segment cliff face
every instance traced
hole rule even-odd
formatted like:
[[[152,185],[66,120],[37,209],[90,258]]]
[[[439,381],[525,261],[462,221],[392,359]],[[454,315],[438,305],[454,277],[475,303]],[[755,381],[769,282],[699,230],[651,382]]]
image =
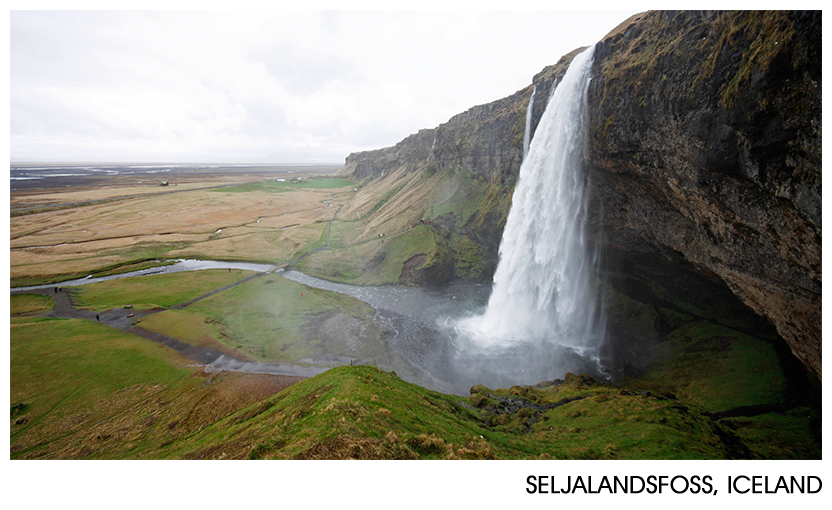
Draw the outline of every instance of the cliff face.
[[[680,275],[694,274],[708,284],[689,291],[699,294],[726,287],[755,312],[772,323],[797,357],[815,374],[821,373],[821,12],[680,12],[658,11],[632,17],[598,43],[589,95],[589,233],[612,272],[631,271],[632,277],[660,289],[677,285]],[[510,194],[522,160],[526,110],[532,91],[531,85],[507,98],[471,109],[436,128],[419,131],[393,147],[350,155],[341,173],[361,178],[376,177],[394,171],[464,170],[477,180],[500,183]],[[536,128],[552,89],[565,72],[577,50],[534,77],[535,97],[531,132]],[[474,225],[466,225],[488,250],[496,252],[502,227],[477,232]]]
[[[683,258],[701,273],[715,275],[754,311],[770,320],[798,358],[819,376],[821,365],[821,13],[767,12],[719,13],[691,12],[651,12],[630,20],[596,46],[595,77],[590,85],[590,164],[592,229],[613,261],[617,252],[663,254],[668,258]]]
[[[377,150],[350,154],[339,174],[352,176],[361,179],[368,177],[380,177],[402,168],[408,171],[426,170],[431,172],[441,169],[452,169],[463,170],[478,178],[488,180],[501,180],[512,183],[516,180],[523,156],[523,139],[525,128],[525,109],[531,90],[529,86],[511,96],[489,104],[476,106],[458,115],[436,128],[421,130],[417,133],[409,136],[394,146]]]

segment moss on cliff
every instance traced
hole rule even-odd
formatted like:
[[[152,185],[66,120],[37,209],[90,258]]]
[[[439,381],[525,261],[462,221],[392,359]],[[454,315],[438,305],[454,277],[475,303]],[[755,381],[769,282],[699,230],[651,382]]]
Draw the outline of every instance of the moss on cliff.
[[[787,51],[795,35],[795,28],[786,11],[751,11],[744,17],[725,15],[715,21],[715,30],[720,36],[703,68],[703,74],[713,74],[718,68],[719,56],[721,52],[735,48],[743,48],[739,69],[730,79],[721,95],[721,101],[727,107],[731,107],[739,99],[741,90],[749,85],[756,75],[770,72],[773,62],[778,59]]]

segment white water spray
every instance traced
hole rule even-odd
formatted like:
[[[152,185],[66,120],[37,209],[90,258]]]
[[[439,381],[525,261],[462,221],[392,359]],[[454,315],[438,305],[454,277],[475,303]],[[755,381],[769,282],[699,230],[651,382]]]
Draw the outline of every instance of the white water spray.
[[[477,371],[509,376],[505,371],[514,370],[522,372],[516,383],[534,383],[546,378],[561,377],[566,370],[586,370],[600,372],[599,353],[604,335],[604,325],[597,311],[596,298],[590,287],[589,275],[594,258],[587,248],[584,233],[584,176],[582,168],[586,150],[587,96],[594,50],[594,46],[575,57],[563,79],[550,99],[531,143],[528,155],[523,161],[500,248],[500,261],[494,277],[493,290],[485,312],[480,316],[457,321],[457,366],[464,365],[469,372]]]
[[[530,142],[531,134],[531,122],[533,113],[533,109],[534,99],[536,91],[536,84],[533,88],[532,93],[530,97],[527,109],[525,129],[524,138],[524,147],[523,160],[525,161],[529,151]]]

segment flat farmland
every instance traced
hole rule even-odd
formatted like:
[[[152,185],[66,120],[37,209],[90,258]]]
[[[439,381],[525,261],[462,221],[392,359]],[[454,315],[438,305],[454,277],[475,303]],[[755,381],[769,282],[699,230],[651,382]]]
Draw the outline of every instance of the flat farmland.
[[[12,195],[12,210],[34,205],[51,207],[14,214],[10,217],[10,273],[12,286],[51,282],[97,272],[135,269],[162,259],[189,258],[232,260],[281,264],[306,250],[324,244],[327,222],[332,219],[345,198],[351,198],[349,183],[334,179],[323,179],[314,187],[280,186],[272,180],[267,184],[251,182],[229,187],[228,181],[207,179],[177,186],[175,192],[160,192],[158,188],[139,188],[131,184],[82,190],[26,192]]]

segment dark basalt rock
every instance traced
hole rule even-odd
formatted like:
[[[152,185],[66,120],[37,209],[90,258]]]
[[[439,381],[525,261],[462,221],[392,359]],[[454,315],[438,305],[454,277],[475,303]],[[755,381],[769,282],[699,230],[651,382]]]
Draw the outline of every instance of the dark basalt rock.
[[[821,376],[821,134],[820,12],[650,12],[631,20],[602,41],[596,49],[595,76],[590,86],[590,207],[591,233],[611,260],[621,251],[647,254],[678,253],[701,273],[723,283],[751,309],[771,321],[799,359],[813,372]]]

